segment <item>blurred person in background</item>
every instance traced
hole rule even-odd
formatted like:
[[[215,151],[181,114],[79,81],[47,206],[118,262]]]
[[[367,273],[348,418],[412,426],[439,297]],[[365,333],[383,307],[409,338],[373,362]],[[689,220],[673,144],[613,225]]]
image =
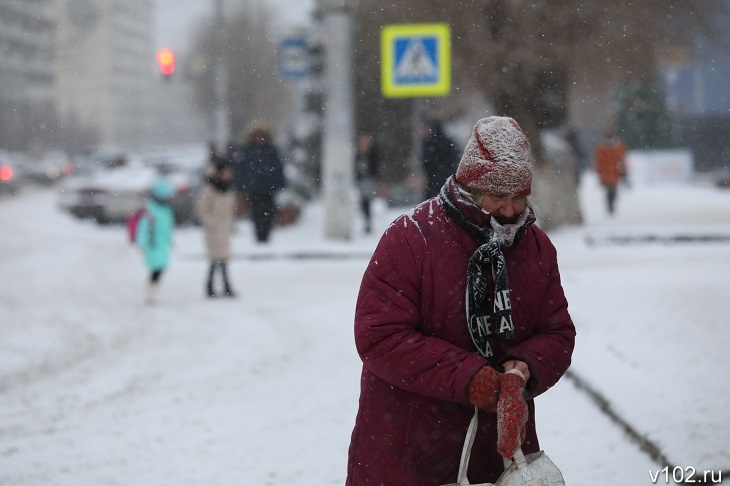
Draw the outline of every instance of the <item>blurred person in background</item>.
[[[477,406],[479,421],[468,476],[472,484],[496,481],[505,468],[503,459],[510,459],[519,447],[526,455],[540,450],[536,432],[534,398],[551,388],[569,368],[576,334],[560,279],[556,250],[547,235],[535,225],[534,211],[528,199],[532,182],[532,159],[528,141],[515,119],[494,116],[477,120],[455,174],[444,183],[437,198],[427,200],[394,221],[381,238],[362,279],[355,312],[354,329],[356,347],[363,363],[359,407],[349,449],[347,485],[439,485],[456,482],[466,431]]]
[[[604,136],[596,145],[594,157],[594,168],[605,191],[607,210],[610,215],[615,214],[615,207],[617,196],[617,188],[619,183],[627,177],[626,164],[626,147],[623,141],[616,134],[613,125],[607,125],[604,129]]]
[[[136,236],[136,242],[143,252],[146,265],[150,271],[150,275],[147,296],[147,304],[156,304],[160,279],[162,274],[168,266],[173,239],[173,232],[175,224],[173,211],[170,202],[174,194],[174,189],[169,183],[163,180],[158,180],[152,187],[145,203],[145,209],[139,220]]]
[[[256,125],[248,131],[245,146],[237,153],[235,166],[237,185],[247,196],[251,214],[255,228],[257,243],[268,243],[277,212],[275,200],[276,193],[285,187],[285,180],[282,162],[277,149],[274,144],[271,129],[262,125]]]
[[[361,133],[358,138],[355,157],[355,175],[360,194],[360,206],[364,220],[364,228],[366,233],[370,233],[372,228],[371,201],[377,194],[379,179],[379,164],[378,151],[373,135],[366,133]]]
[[[588,161],[588,155],[580,139],[578,131],[573,127],[568,127],[564,137],[576,158],[575,177],[576,185],[579,185],[582,173],[586,168]]]
[[[422,131],[422,164],[426,179],[426,188],[425,199],[436,197],[447,178],[453,174],[459,161],[459,152],[453,141],[446,133],[440,120],[432,119],[423,124]]]
[[[224,297],[235,297],[235,293],[230,284],[227,264],[230,257],[230,243],[234,225],[235,215],[236,194],[232,184],[234,176],[233,167],[228,156],[220,156],[215,153],[215,145],[211,145],[210,159],[204,171],[204,181],[195,203],[195,212],[202,226],[208,255],[210,263],[206,285],[206,296],[213,298],[218,295],[215,291],[214,286],[215,274],[220,271]]]

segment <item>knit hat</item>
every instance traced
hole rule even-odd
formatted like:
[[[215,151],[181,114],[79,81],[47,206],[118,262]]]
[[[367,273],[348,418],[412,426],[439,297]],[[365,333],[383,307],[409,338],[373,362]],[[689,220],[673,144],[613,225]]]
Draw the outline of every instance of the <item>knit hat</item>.
[[[455,175],[456,182],[466,189],[473,189],[492,194],[527,195],[531,194],[532,170],[532,160],[529,143],[517,122],[509,117],[490,116],[477,121],[466,146]]]
[[[168,182],[163,180],[159,180],[152,186],[151,191],[152,196],[159,200],[165,200],[171,198],[174,194],[174,190],[172,186]]]

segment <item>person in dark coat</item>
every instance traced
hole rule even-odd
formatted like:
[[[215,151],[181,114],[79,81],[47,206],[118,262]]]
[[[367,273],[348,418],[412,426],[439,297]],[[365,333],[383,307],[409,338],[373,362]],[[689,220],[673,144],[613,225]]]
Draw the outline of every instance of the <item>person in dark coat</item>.
[[[257,126],[250,131],[247,139],[247,143],[238,154],[236,166],[239,174],[236,180],[247,196],[256,232],[256,238],[258,242],[263,243],[268,242],[277,211],[275,200],[276,193],[285,187],[285,180],[282,162],[277,149],[273,144],[271,132],[263,126]]]
[[[477,121],[455,174],[444,183],[439,194],[397,218],[383,234],[364,274],[356,304],[354,327],[355,345],[363,363],[359,407],[349,449],[346,485],[429,486],[456,482],[464,439],[476,406],[480,417],[471,457],[468,477],[471,483],[495,482],[504,470],[503,458],[509,459],[520,446],[525,455],[540,450],[536,433],[534,398],[552,387],[569,368],[576,335],[560,279],[556,250],[547,235],[535,225],[534,212],[527,197],[531,191],[532,167],[529,142],[513,118],[491,117]],[[516,406],[509,414],[505,402]]]
[[[422,164],[426,179],[426,189],[425,198],[428,199],[436,196],[447,178],[453,174],[459,161],[459,152],[454,143],[445,132],[442,123],[438,120],[429,120],[423,125],[422,132],[423,141],[422,144]]]
[[[379,165],[378,152],[374,137],[366,133],[362,133],[358,138],[355,157],[355,175],[360,194],[360,207],[364,218],[365,226],[365,232],[370,233],[372,228],[371,201],[377,194],[379,174]]]

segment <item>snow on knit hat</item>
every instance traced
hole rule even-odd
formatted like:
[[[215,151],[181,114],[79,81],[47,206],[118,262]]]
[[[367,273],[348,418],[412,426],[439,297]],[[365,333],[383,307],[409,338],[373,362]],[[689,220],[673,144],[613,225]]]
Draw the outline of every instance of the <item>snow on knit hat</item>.
[[[492,194],[529,195],[531,191],[532,173],[532,164],[529,142],[516,121],[509,117],[492,116],[477,120],[466,146],[455,175],[456,182],[466,189],[473,189]]]

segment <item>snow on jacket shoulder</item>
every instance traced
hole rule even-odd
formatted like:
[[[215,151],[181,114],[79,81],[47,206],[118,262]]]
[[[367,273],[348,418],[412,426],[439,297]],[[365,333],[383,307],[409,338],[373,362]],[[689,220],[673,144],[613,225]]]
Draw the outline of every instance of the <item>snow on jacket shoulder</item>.
[[[434,197],[393,222],[382,237],[364,274],[355,312],[355,343],[363,363],[360,404],[350,448],[347,485],[370,484],[409,485],[443,484],[455,481],[464,437],[473,409],[468,403],[467,388],[472,377],[487,361],[475,352],[467,327],[465,314],[466,266],[478,244],[446,214],[438,199]],[[515,357],[528,363],[532,376],[527,388],[534,397],[556,383],[570,364],[575,332],[560,282],[555,249],[544,232],[531,225],[526,227],[517,242],[505,251],[517,338],[510,346],[496,346],[498,362]],[[471,465],[469,477],[472,482],[495,481],[503,469],[501,457],[496,452],[496,414],[483,414],[472,456],[485,459]],[[534,424],[534,406],[531,400],[527,438],[522,447],[527,454],[539,450]],[[475,208],[467,208],[465,213],[480,225],[488,224],[488,216]]]

